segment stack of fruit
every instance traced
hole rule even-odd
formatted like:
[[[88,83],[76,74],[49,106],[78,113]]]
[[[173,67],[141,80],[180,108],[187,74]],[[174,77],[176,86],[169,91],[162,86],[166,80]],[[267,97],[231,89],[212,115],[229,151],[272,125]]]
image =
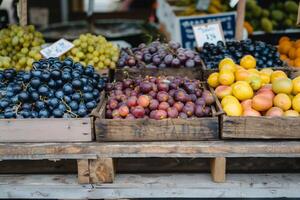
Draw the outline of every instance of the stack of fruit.
[[[289,66],[300,67],[300,39],[296,40],[297,41],[293,41],[288,37],[284,36],[280,38],[278,46],[278,50],[280,54],[280,59],[283,61],[287,62]]]
[[[33,70],[28,72],[22,71],[17,71],[14,69],[5,69],[4,71],[0,71],[0,119],[5,118],[46,118],[53,117],[57,118],[66,117],[85,117],[96,107],[100,97],[100,93],[105,86],[106,79],[104,79],[94,72],[94,68],[90,66],[85,67],[79,63],[74,63],[71,58],[66,58],[63,62],[55,58],[48,58],[50,59],[41,60],[33,63]]]
[[[282,67],[282,62],[279,57],[279,53],[277,52],[277,48],[271,45],[264,42],[258,41],[254,41],[247,39],[249,40],[235,41],[227,41],[225,44],[221,41],[218,42],[217,45],[205,43],[201,51],[200,50],[200,55],[208,69],[218,69],[218,63],[224,58],[228,57],[232,58],[235,62],[239,63],[241,59],[244,55],[251,55],[255,57],[257,61],[257,68],[278,67]]]
[[[96,36],[89,33],[88,33],[86,34],[82,34],[79,38],[74,40],[73,43],[75,46],[71,51],[66,54],[66,56],[72,58],[75,62],[79,62],[83,65],[93,65],[98,70],[107,69],[105,68],[115,69],[119,56],[119,51],[118,47],[113,44],[114,43],[108,42],[102,35]]]
[[[299,116],[300,108],[300,77],[298,77],[293,80],[289,79],[283,71],[274,71],[269,68],[263,69],[259,71],[255,69],[255,62],[254,58],[251,58],[252,61],[248,60],[251,56],[242,58],[240,65],[236,65],[231,59],[226,58],[219,63],[219,68],[220,72],[211,74],[208,79],[208,83],[211,87],[215,88],[215,92],[217,96],[221,101],[222,108],[228,116],[263,116],[261,115],[270,116]],[[251,65],[251,69],[249,69],[250,63]]]
[[[112,84],[107,84],[107,89],[109,95],[106,113],[106,117],[110,119],[124,119],[149,118],[159,120],[167,118],[185,118],[204,117],[212,115],[210,105],[212,105],[215,101],[212,94],[208,90],[204,89],[202,84],[197,80],[189,80],[191,79],[170,76],[166,77],[153,77],[139,78],[134,80],[130,79],[126,79],[121,82],[117,82]]]
[[[124,49],[122,50],[120,58],[118,62],[118,67],[123,68],[157,68],[176,67],[174,68],[183,67],[191,68],[195,67],[200,66],[201,60],[199,55],[197,55],[197,52],[187,49],[181,48],[181,45],[177,42],[162,43],[158,41],[155,41],[146,46],[143,42],[138,47],[130,49]]]
[[[211,0],[207,9],[208,10],[198,10],[197,7],[197,0],[180,0],[175,2],[175,5],[181,7],[183,6],[186,7],[184,11],[179,12],[178,15],[183,16],[197,15],[206,14],[215,14],[228,11],[230,10],[229,3],[229,1],[227,0]]]
[[[41,49],[41,45],[44,44],[43,35],[39,32],[35,31],[35,27],[31,25],[23,27],[15,25],[11,25],[8,28],[0,30],[0,69],[14,68],[17,70],[24,70],[29,71],[31,68],[33,62],[42,58],[41,54],[39,53]]]
[[[271,32],[274,30],[281,30],[291,28],[296,28],[296,23],[298,8],[298,1],[290,0],[284,1],[280,0],[266,1],[267,3],[260,1],[259,3],[255,0],[247,0],[245,17],[246,21],[252,25],[254,30],[262,30],[266,32]]]

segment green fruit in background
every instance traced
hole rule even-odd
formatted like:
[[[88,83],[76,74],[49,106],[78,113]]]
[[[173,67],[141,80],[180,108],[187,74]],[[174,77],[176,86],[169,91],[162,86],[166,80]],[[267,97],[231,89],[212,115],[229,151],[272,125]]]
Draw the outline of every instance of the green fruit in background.
[[[265,17],[269,17],[270,13],[267,9],[263,9],[262,12],[262,16]]]
[[[278,2],[275,7],[280,10],[283,10],[284,9],[284,5],[283,2]]]
[[[280,21],[283,20],[284,16],[284,13],[282,11],[278,10],[273,10],[271,13],[271,15],[272,19],[276,21]]]
[[[261,25],[262,29],[266,32],[272,32],[273,28],[273,25],[271,21],[267,18],[262,18],[261,21]]]
[[[247,0],[246,3],[246,7],[250,9],[248,10],[255,10],[255,8],[257,5],[256,1],[254,0]]]
[[[260,17],[262,13],[262,8],[256,5],[255,8],[255,12],[251,13],[253,14],[253,17]]]
[[[278,22],[274,20],[271,20],[272,24],[273,27],[277,27],[278,26]]]
[[[284,7],[287,12],[296,13],[298,12],[298,4],[296,2],[292,1],[287,1],[284,3]]]
[[[293,25],[293,20],[292,20],[288,18],[289,19],[285,19],[283,23],[284,26],[288,27],[292,27],[294,24]]]

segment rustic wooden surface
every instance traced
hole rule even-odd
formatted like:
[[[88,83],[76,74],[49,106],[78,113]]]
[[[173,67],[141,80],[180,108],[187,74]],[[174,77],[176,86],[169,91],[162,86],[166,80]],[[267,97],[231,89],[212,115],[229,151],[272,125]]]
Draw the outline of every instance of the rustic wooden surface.
[[[41,143],[37,144],[33,143],[0,143],[0,160],[13,160],[36,159],[97,159],[97,157],[108,158],[134,158],[157,157],[166,158],[164,157],[198,158],[205,157],[209,158],[218,157],[300,157],[300,141],[200,141],[194,142],[190,141],[188,142],[124,142],[120,143],[112,142],[99,143],[95,142],[83,143]]]
[[[77,160],[78,172],[78,183],[82,184],[86,184],[90,183],[90,175],[89,160],[85,159],[87,160],[80,159],[82,160]]]
[[[149,69],[145,68],[135,69],[131,68],[127,69],[116,69],[115,72],[115,78],[118,82],[118,80],[122,80],[128,78],[142,77],[149,76],[182,76],[180,77],[185,76],[191,79],[195,79],[202,80],[202,73],[201,66],[193,68],[183,68],[185,67],[177,68],[173,68],[153,69]]]
[[[233,117],[223,116],[222,125],[222,138],[243,138],[248,139],[246,138],[255,139],[300,139],[300,118],[292,117]]]
[[[92,141],[91,118],[82,118],[62,119],[58,119],[52,118],[50,119],[0,119],[0,142],[79,142]]]
[[[112,158],[99,158],[96,160],[90,160],[89,166],[90,170],[90,179],[91,183],[112,183],[114,179],[115,175],[115,169],[114,165],[113,160]]]
[[[243,39],[244,27],[245,12],[246,6],[246,0],[239,0],[238,2],[237,9],[236,24],[235,35],[235,39],[237,40],[241,40]]]
[[[214,182],[221,183],[225,182],[226,166],[226,158],[222,157],[218,157],[214,158],[211,158],[211,173],[212,179]]]
[[[28,18],[27,9],[27,0],[20,0],[19,3],[20,15],[19,17],[20,21],[20,25],[22,26],[26,26],[27,24],[28,19],[26,18]]]
[[[95,121],[95,126],[96,140],[99,141],[182,141],[205,140],[215,140],[219,138],[219,132],[218,117],[207,117],[207,118],[184,120],[186,119],[173,119],[157,120],[147,119],[129,120],[123,119],[119,120],[101,119],[97,118]]]
[[[299,198],[300,178],[300,174],[228,174],[226,183],[213,183],[209,174],[138,174],[134,175],[128,174],[123,174],[116,176],[116,181],[112,184],[91,185],[93,184],[78,185],[76,175],[0,175],[0,198],[21,198],[52,199],[93,199],[134,198],[221,198],[281,198],[286,197],[295,198]]]

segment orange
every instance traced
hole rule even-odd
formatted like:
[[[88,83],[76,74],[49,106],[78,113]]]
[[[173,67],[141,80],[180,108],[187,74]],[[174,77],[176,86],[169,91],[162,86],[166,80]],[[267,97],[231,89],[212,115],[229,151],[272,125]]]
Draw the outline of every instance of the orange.
[[[296,40],[296,41],[294,45],[295,48],[300,48],[300,39]]]
[[[279,40],[279,44],[280,44],[284,41],[289,41],[290,39],[290,38],[286,36],[282,36]]]
[[[245,55],[247,56],[243,56],[240,62],[240,65],[246,69],[249,69],[256,68],[256,60],[253,56],[249,55]]]
[[[289,41],[283,41],[279,46],[279,48],[278,49],[281,54],[288,54],[289,51],[292,46],[292,43]]]
[[[280,54],[280,59],[283,61],[285,61],[289,58],[284,54]]]
[[[294,67],[300,67],[300,57],[297,57],[294,61]]]
[[[288,54],[289,58],[293,60],[294,59],[296,58],[296,49],[293,47],[292,46],[289,50]]]
[[[288,65],[290,66],[294,66],[295,65],[294,60],[287,60]]]
[[[296,58],[300,58],[300,50],[299,46],[296,50],[295,54]]]

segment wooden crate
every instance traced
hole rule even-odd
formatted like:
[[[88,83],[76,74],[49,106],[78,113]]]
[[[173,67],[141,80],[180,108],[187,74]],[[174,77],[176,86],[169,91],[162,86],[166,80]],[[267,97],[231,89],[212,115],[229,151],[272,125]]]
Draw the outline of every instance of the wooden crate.
[[[185,76],[191,79],[196,79],[201,80],[201,79],[203,75],[202,74],[201,66],[198,67],[190,68],[179,67],[181,68],[164,68],[160,69],[160,68],[155,69],[143,68],[122,68],[124,69],[117,68],[115,71],[115,79],[118,80],[122,80],[128,78],[135,78],[141,76],[141,77],[150,76]]]
[[[166,119],[162,120],[146,119],[138,119],[134,120],[124,119],[105,119],[106,101],[103,101],[103,104],[101,105],[95,120],[95,133],[96,141],[186,141],[209,140],[214,140],[219,139],[219,122],[218,117],[221,113],[216,110],[215,105],[211,106],[212,112],[212,117],[208,117],[188,119]]]
[[[93,118],[47,118],[43,119],[0,119],[0,142],[79,142],[79,141],[83,142],[92,141],[93,137],[93,133],[92,129],[93,123]]]
[[[267,117],[269,116],[252,117],[249,116],[245,117],[244,116],[238,117],[228,116],[224,113],[220,115],[220,129],[222,139],[300,139],[300,128],[299,126],[300,122],[300,118],[296,117]],[[219,110],[222,110],[221,104],[217,99],[217,106]]]

